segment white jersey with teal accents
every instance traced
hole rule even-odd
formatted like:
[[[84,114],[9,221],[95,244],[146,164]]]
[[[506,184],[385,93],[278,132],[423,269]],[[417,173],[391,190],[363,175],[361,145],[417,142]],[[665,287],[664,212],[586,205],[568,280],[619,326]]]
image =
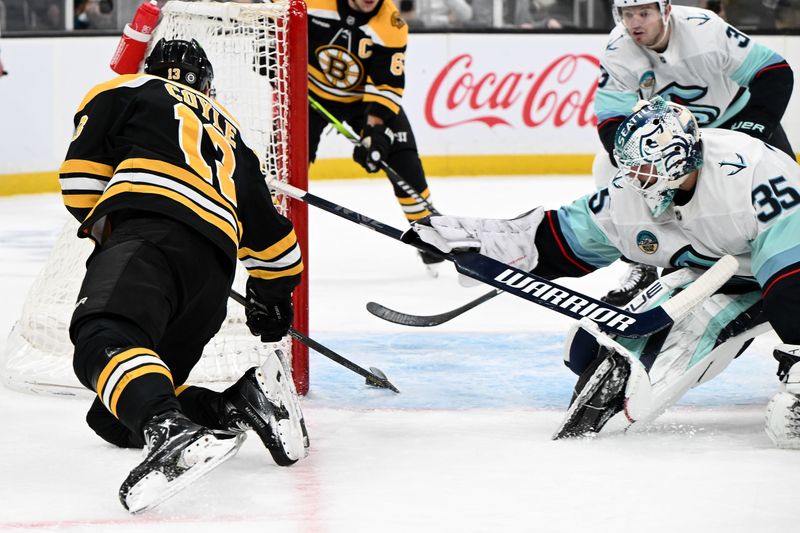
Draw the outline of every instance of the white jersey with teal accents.
[[[561,208],[558,217],[563,235],[572,251],[582,260],[598,268],[609,264],[622,255],[633,261],[662,267],[687,266],[707,267],[726,253],[735,256],[741,265],[737,275],[756,278],[762,286],[777,272],[800,261],[800,166],[785,154],[743,133],[718,129],[707,129],[702,131],[703,161],[691,199],[683,205],[672,205],[658,217],[653,217],[642,196],[632,188],[626,187],[620,173],[614,177],[608,187]]]
[[[611,118],[628,116],[638,99],[649,99],[656,94],[689,108],[703,127],[715,127],[721,125],[741,110],[749,100],[748,86],[758,72],[767,67],[785,61],[782,57],[767,47],[753,41],[750,37],[731,26],[711,11],[683,6],[673,6],[670,18],[671,33],[667,49],[661,54],[636,44],[622,24],[618,24],[612,32],[601,58],[601,70],[595,102],[595,110],[599,125]]]

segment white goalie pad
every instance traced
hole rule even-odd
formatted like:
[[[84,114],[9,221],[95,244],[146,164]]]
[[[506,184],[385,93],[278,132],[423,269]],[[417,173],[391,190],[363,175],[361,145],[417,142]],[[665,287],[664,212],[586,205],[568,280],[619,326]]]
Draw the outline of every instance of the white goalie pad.
[[[729,339],[712,350],[698,363],[688,367],[685,366],[688,359],[686,352],[666,351],[659,355],[660,368],[653,367],[649,374],[636,355],[604,333],[591,321],[583,320],[578,327],[594,336],[601,345],[620,354],[630,366],[630,376],[625,388],[624,409],[608,421],[603,431],[610,432],[630,429],[634,424],[643,425],[654,420],[678,400],[690,389],[708,381],[723,371],[740,352],[748,341],[763,333],[771,330],[768,323],[761,324]]]
[[[715,294],[704,299],[677,320],[658,349],[649,371],[640,360],[648,339],[615,339],[604,333],[591,321],[585,320],[575,325],[568,335],[565,347],[565,360],[570,361],[570,351],[592,349],[592,342],[597,352],[601,346],[620,355],[615,363],[626,365],[630,370],[624,393],[624,407],[603,426],[602,432],[616,431],[652,421],[692,388],[713,378],[725,369],[751,339],[771,329],[767,323],[755,326],[732,337],[715,347],[715,342],[721,331],[758,300],[758,294],[754,292],[736,296]],[[639,303],[630,302],[640,308],[650,308],[662,304],[675,288],[682,287],[697,278],[697,273],[682,269],[659,280],[646,289]]]

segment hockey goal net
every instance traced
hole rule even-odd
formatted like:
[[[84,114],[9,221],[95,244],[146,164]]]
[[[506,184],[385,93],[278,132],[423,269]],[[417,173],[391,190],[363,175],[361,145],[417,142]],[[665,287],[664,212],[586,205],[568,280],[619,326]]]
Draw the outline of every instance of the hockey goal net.
[[[196,39],[203,46],[214,68],[216,97],[239,121],[245,137],[261,157],[268,176],[303,188],[307,187],[307,94],[306,90],[307,32],[304,0],[278,0],[268,4],[169,1],[164,7],[152,43],[163,37],[170,39]],[[5,384],[14,388],[35,392],[68,395],[88,394],[72,373],[72,347],[67,330],[85,268],[84,264],[93,245],[76,237],[77,222],[69,222],[62,231],[43,269],[34,282],[6,345],[0,367]],[[207,384],[224,383],[237,379],[248,367],[262,364],[265,346],[248,331],[241,306],[230,300],[226,322],[207,348],[187,382]],[[279,209],[292,219],[305,259],[306,268],[302,285],[295,290],[295,330],[308,333],[308,298],[307,211],[305,205],[288,198],[275,196]],[[305,346],[287,337],[280,344],[286,354],[290,352],[295,383],[300,394],[308,391],[308,352]],[[239,265],[234,288],[244,294],[245,270]]]

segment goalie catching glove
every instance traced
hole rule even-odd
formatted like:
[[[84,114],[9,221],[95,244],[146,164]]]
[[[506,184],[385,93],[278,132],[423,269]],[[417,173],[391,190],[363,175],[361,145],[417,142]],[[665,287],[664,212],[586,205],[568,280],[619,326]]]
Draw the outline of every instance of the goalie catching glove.
[[[247,281],[247,296],[248,304],[245,309],[246,324],[253,335],[260,336],[263,342],[279,342],[287,333],[292,324],[293,318],[293,306],[291,296],[283,298],[268,300],[260,298],[251,282],[252,278]]]
[[[390,148],[394,141],[394,133],[383,124],[368,125],[363,128],[361,142],[355,146],[353,153],[353,159],[370,173],[376,173],[380,168],[380,162],[386,160]]]
[[[535,245],[536,231],[544,216],[544,208],[538,207],[513,219],[490,219],[446,216],[430,216],[414,223],[409,231],[417,234],[422,241],[433,246],[444,253],[470,251],[475,251],[504,263],[526,271],[534,270],[538,262],[538,252]],[[412,239],[402,239],[408,242]]]

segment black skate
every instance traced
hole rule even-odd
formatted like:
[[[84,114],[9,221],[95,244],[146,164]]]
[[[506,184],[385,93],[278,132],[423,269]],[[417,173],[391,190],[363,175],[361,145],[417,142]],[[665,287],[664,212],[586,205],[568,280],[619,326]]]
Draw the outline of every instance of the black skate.
[[[236,383],[224,391],[222,396],[225,403],[225,419],[222,425],[235,432],[242,432],[251,429],[258,435],[276,463],[281,466],[289,466],[307,455],[309,440],[303,417],[291,377],[280,358],[273,352],[262,367],[250,368]]]
[[[218,434],[209,429],[194,423],[177,411],[170,411],[151,418],[144,427],[146,459],[132,470],[119,489],[119,497],[123,506],[132,513],[138,513],[154,507],[186,487],[192,482],[206,474],[226,460],[235,455],[245,438],[244,434],[234,436]]]
[[[582,374],[577,383],[574,396],[562,425],[554,434],[553,439],[578,437],[599,432],[608,421],[616,414],[623,410],[625,399],[625,387],[631,371],[629,362],[622,356],[614,352],[608,352],[606,356],[598,357],[599,364],[593,364]]]
[[[629,263],[628,269],[620,287],[607,293],[601,300],[612,305],[621,307],[627,304],[641,292],[645,288],[658,279],[657,268],[652,266],[638,263]]]

